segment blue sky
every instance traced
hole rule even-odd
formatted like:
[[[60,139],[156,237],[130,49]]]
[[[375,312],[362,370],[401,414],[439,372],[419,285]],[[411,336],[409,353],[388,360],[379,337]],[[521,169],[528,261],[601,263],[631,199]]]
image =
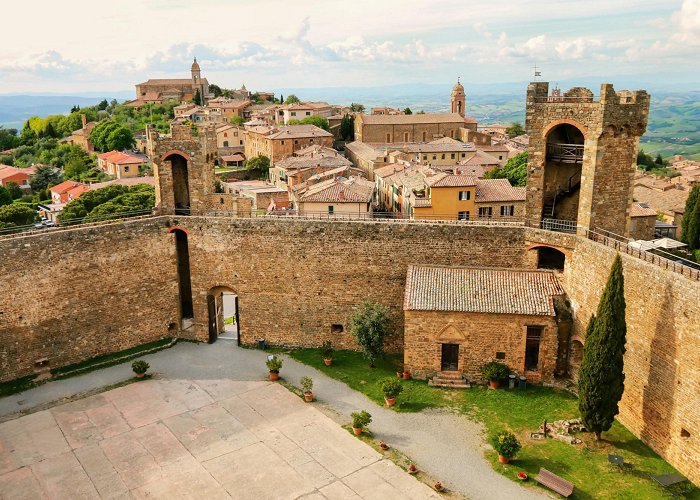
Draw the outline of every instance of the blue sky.
[[[457,75],[468,83],[529,81],[536,63],[547,80],[556,81],[583,78],[614,82],[618,78],[663,84],[679,82],[700,82],[700,0],[634,1],[608,0],[530,0],[490,2],[466,0],[322,0],[121,0],[112,3],[105,0],[40,0],[32,2],[14,2],[5,8],[5,21],[0,36],[0,93],[27,92],[83,92],[127,90],[150,77],[187,77],[193,55],[198,57],[205,77],[221,86],[271,90],[287,87],[355,86],[453,82]]]

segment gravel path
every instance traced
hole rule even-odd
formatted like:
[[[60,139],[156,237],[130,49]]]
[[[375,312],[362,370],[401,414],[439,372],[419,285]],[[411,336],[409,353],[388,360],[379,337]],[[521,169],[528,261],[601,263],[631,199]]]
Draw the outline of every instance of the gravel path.
[[[376,439],[382,439],[414,460],[418,467],[440,480],[449,488],[473,499],[525,499],[546,498],[538,489],[525,488],[495,472],[483,456],[484,447],[482,426],[459,415],[439,410],[427,410],[417,413],[399,413],[377,405],[362,394],[310,367],[286,357],[280,376],[296,386],[301,375],[310,375],[314,381],[314,391],[319,409],[341,424],[350,422],[350,412],[366,409],[374,418],[370,427]],[[167,379],[213,379],[258,380],[266,378],[265,352],[237,348],[232,341],[221,340],[212,345],[188,343],[179,343],[175,347],[144,357],[151,365],[151,371]],[[0,399],[0,416],[7,415],[129,379],[132,375],[130,362],[76,377],[49,383],[20,394]]]

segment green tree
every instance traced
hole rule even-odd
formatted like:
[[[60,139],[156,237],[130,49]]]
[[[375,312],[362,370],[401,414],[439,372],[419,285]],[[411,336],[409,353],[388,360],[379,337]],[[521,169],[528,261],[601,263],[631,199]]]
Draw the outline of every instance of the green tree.
[[[300,100],[296,95],[292,94],[288,96],[285,102],[285,104],[293,104],[299,102],[300,102]]]
[[[351,111],[360,113],[364,113],[365,109],[365,106],[361,104],[357,103],[351,103],[350,107]]]
[[[637,156],[637,162],[638,166],[640,166],[645,170],[650,170],[657,167],[655,164],[653,157],[647,154],[642,150],[640,149]]]
[[[241,116],[234,116],[230,118],[230,123],[233,125],[238,125],[240,126],[244,124],[245,123],[245,119]]]
[[[34,174],[29,178],[30,187],[34,192],[44,190],[50,186],[60,183],[63,179],[61,174],[55,167],[46,165],[47,166],[41,166],[36,168]]]
[[[625,375],[623,371],[626,336],[624,285],[622,262],[619,253],[615,259],[598,307],[596,315],[592,316],[587,328],[582,362],[580,366],[578,386],[579,394],[579,409],[583,423],[589,431],[594,432],[598,441],[602,432],[609,430],[619,410],[618,404],[623,394]]]
[[[9,182],[8,182],[6,186],[7,190],[10,194],[13,200],[21,198],[23,194],[22,190],[17,183],[11,181]]]
[[[0,126],[0,151],[16,148],[20,144],[20,140],[17,135],[18,131],[14,128],[6,129],[2,126]]]
[[[106,150],[115,150],[119,151],[131,148],[135,145],[135,142],[133,134],[128,128],[121,126],[112,131],[106,138]]]
[[[29,225],[37,221],[39,218],[37,211],[30,207],[17,204],[11,204],[0,207],[0,228],[4,228]]]
[[[111,199],[97,206],[90,211],[84,221],[85,222],[102,219],[111,215],[119,214],[134,213],[135,216],[140,212],[151,209],[155,204],[155,187],[145,184],[140,184],[131,187],[127,192]]]
[[[389,310],[386,306],[376,303],[365,301],[353,315],[350,324],[350,331],[353,336],[362,349],[365,357],[367,358],[370,368],[375,367],[375,361],[383,354],[384,342],[391,332],[391,321],[389,315]]]
[[[108,151],[107,140],[110,134],[114,131],[120,128],[119,124],[112,120],[105,120],[98,123],[92,130],[89,135],[89,139],[93,146],[99,151]]]
[[[327,118],[320,116],[309,116],[304,118],[299,122],[302,124],[308,124],[316,126],[325,130],[329,132],[330,128],[329,123]]]
[[[280,104],[283,104],[284,102],[284,97],[281,93],[280,95]]]
[[[109,105],[108,101],[105,99],[104,99],[97,105],[97,109],[100,110],[106,110]]]
[[[0,206],[9,205],[13,203],[13,199],[11,194],[5,187],[1,186],[0,187]]]
[[[245,166],[247,170],[260,179],[264,179],[268,177],[268,173],[270,166],[270,159],[266,156],[262,155],[258,155],[245,161]]]
[[[354,116],[347,114],[341,119],[339,134],[342,139],[346,141],[354,141]]]
[[[512,122],[510,126],[506,129],[506,134],[507,134],[509,138],[511,138],[525,134],[526,132],[522,125],[518,122]]]
[[[71,108],[70,112],[73,113],[75,113],[81,110],[79,105],[75,105]]]
[[[682,231],[681,234],[681,240],[688,245],[689,250],[693,251],[700,248],[700,186],[694,186],[691,190],[687,198],[681,224]]]
[[[521,187],[526,186],[527,176],[527,170],[528,152],[523,152],[509,159],[502,168],[495,168],[486,172],[483,178],[490,179],[495,179],[504,178],[508,179],[512,186]]]
[[[408,107],[406,107],[403,111],[404,114],[407,115],[412,115],[412,110]]]
[[[220,86],[214,84],[210,84],[209,87],[209,91],[214,94],[215,97],[220,97],[222,94],[222,90]]]
[[[88,165],[86,161],[82,158],[76,155],[69,158],[65,163],[63,172],[64,174],[64,178],[68,180],[80,180],[81,176],[88,171]]]
[[[89,214],[97,207],[117,197],[129,192],[129,187],[121,185],[111,185],[103,188],[85,192],[78,198],[71,201],[64,207],[59,216],[60,221],[65,222],[70,220],[81,219],[85,217]]]
[[[202,97],[199,89],[197,89],[193,100],[194,104],[198,105],[202,105]]]
[[[654,163],[659,166],[665,166],[665,162],[659,152],[654,162]]]

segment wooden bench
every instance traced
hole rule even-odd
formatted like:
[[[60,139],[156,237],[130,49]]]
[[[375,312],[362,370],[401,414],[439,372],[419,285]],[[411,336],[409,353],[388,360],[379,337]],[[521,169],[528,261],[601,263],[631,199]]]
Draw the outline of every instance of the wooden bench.
[[[540,468],[538,475],[534,479],[535,481],[548,488],[565,497],[569,497],[573,492],[574,488],[573,484],[556,475],[544,468]]]

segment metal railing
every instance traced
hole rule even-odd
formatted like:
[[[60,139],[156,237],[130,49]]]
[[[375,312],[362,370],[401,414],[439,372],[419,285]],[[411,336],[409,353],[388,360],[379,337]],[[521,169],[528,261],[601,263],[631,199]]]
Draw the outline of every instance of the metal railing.
[[[548,143],[546,145],[546,159],[556,161],[562,163],[575,163],[579,164],[583,162],[584,146],[583,144],[549,143]]]

